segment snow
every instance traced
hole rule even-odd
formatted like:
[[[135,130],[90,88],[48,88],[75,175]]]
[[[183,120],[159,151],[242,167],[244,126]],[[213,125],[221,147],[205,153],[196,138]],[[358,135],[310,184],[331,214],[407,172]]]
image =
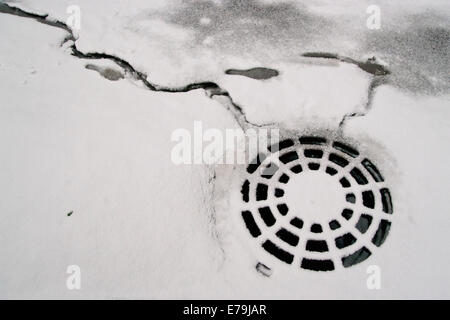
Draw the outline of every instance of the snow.
[[[447,0],[415,1],[413,5],[408,1],[367,1],[346,0],[345,3],[328,0],[302,1],[238,1],[234,0],[212,1],[197,1],[163,0],[152,1],[138,0],[131,5],[125,0],[101,1],[77,0],[81,13],[81,27],[77,44],[82,51],[96,51],[119,55],[141,70],[147,72],[154,82],[164,85],[179,86],[189,82],[210,80],[215,81],[222,76],[224,69],[233,68],[237,56],[249,67],[255,65],[270,67],[274,64],[296,60],[303,52],[314,51],[334,52],[357,59],[369,54],[388,60],[395,71],[394,80],[395,85],[414,91],[442,92],[448,89],[447,76],[448,72],[448,37],[445,32],[449,27],[450,7]],[[68,7],[74,4],[71,0],[61,0],[56,3],[51,0],[15,0],[14,5],[50,15],[65,22],[69,18]],[[366,27],[367,7],[374,4],[379,6],[381,11],[381,30],[370,30]],[[206,17],[212,21],[208,24],[202,23]]]
[[[395,259],[395,270],[390,270],[387,275],[388,287],[393,291],[413,281],[411,292],[404,292],[405,297],[435,298],[448,296],[449,277],[445,272],[450,266],[447,232],[450,227],[446,199],[448,194],[450,177],[448,166],[450,159],[450,147],[446,142],[450,137],[450,112],[449,108],[450,96],[436,97],[417,97],[406,96],[395,88],[380,88],[376,96],[373,109],[367,116],[349,121],[346,134],[356,136],[363,134],[371,137],[383,145],[386,150],[395,160],[392,170],[392,176],[397,176],[394,198],[397,208],[393,228],[386,249],[379,252],[387,261]],[[380,161],[387,161],[381,157]]]
[[[347,269],[318,273],[290,268],[257,251],[240,219],[240,188],[245,172],[245,166],[174,165],[171,161],[171,132],[182,127],[191,131],[195,120],[202,120],[204,128],[239,128],[229,111],[218,100],[209,98],[202,89],[184,93],[152,92],[128,77],[113,82],[84,67],[88,64],[121,70],[108,60],[81,60],[71,56],[67,44],[60,48],[65,32],[25,18],[0,14],[1,43],[0,48],[0,139],[1,153],[0,194],[0,298],[186,298],[321,299],[346,298],[450,298],[448,267],[450,263],[446,235],[450,225],[446,198],[449,188],[449,140],[448,47],[438,41],[448,35],[449,6],[447,1],[419,1],[413,5],[379,1],[386,29],[375,35],[365,28],[367,1],[345,1],[345,8],[334,1],[290,2],[270,2],[273,16],[255,16],[255,12],[268,13],[259,2],[214,1],[192,10],[196,2],[162,1],[78,1],[82,19],[76,43],[79,50],[110,53],[128,61],[138,70],[147,74],[153,84],[184,86],[193,81],[215,80],[242,107],[250,123],[273,124],[289,137],[311,132],[332,133],[354,142],[382,170],[390,185],[394,201],[393,227],[385,244],[368,261]],[[376,89],[371,109],[365,116],[348,119],[339,132],[336,128],[344,115],[364,110],[371,76],[354,65],[333,60],[300,58],[307,51],[334,52],[360,60],[375,53],[393,73],[390,81]],[[72,1],[27,0],[10,2],[16,6],[65,21]],[[261,66],[277,69],[281,75],[264,81],[223,73],[228,68],[246,69]],[[79,265],[82,273],[82,290],[68,290],[66,284],[68,265]],[[367,266],[374,264],[382,269],[382,290],[367,290]],[[259,262],[272,268],[268,279],[254,269]],[[310,193],[321,194],[322,190],[311,187]],[[393,32],[403,37],[389,39]],[[432,43],[441,43],[435,50]]]
[[[282,123],[286,129],[297,129],[300,121],[305,123],[322,122],[324,126],[336,129],[344,116],[351,113],[364,111],[370,79],[369,75],[351,64],[323,61],[317,61],[305,58],[296,64],[287,64],[274,66],[281,72],[280,76],[263,81],[256,80],[240,76],[226,75],[217,82],[231,94],[235,102],[244,107],[248,121],[258,124]]]
[[[59,31],[24,18],[2,15],[0,21],[3,39],[0,50],[2,58],[1,76],[2,100],[0,122],[2,154],[2,169],[0,187],[2,193],[0,235],[3,244],[0,248],[0,295],[4,298],[55,298],[186,297],[207,288],[213,289],[217,280],[214,276],[222,259],[217,243],[210,241],[210,227],[207,222],[208,207],[203,186],[209,178],[202,167],[176,166],[170,161],[170,135],[174,129],[182,127],[190,129],[194,120],[201,118],[206,127],[236,126],[220,104],[210,99],[200,90],[184,94],[164,94],[147,91],[126,80],[111,82],[84,68],[85,61],[76,60],[57,46],[64,35]],[[78,264],[83,274],[82,291],[68,291],[65,284],[67,265]],[[172,187],[177,185],[175,198]]]

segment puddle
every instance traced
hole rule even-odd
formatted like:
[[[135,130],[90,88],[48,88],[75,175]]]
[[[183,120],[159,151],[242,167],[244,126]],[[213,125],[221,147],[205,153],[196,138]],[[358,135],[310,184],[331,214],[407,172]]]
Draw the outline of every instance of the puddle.
[[[230,69],[226,70],[225,73],[229,75],[238,75],[247,77],[258,80],[265,80],[279,75],[279,73],[277,70],[268,68],[260,67],[255,67],[257,68],[246,69],[248,70]]]
[[[376,62],[377,61],[375,57],[370,58],[365,61],[361,62],[348,57],[341,56],[337,54],[325,52],[309,52],[302,54],[303,57],[314,58],[333,59],[338,60],[342,62],[354,64],[364,71],[371,74],[376,76],[389,75],[390,71],[384,66]]]

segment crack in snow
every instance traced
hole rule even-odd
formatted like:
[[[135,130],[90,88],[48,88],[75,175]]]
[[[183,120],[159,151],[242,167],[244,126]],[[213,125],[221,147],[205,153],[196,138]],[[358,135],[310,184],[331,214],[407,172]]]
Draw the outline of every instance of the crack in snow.
[[[368,114],[372,108],[373,99],[375,92],[376,88],[386,83],[387,81],[384,77],[376,76],[371,80],[371,81],[368,88],[367,96],[367,100],[364,106],[364,110],[360,112],[355,112],[344,115],[344,116],[339,124],[339,128],[342,129],[344,126],[346,121],[351,118],[356,117],[362,117]]]
[[[276,123],[256,124],[249,121],[243,109],[234,101],[229,92],[214,82],[210,81],[197,82],[178,87],[171,87],[159,85],[151,82],[147,79],[147,74],[134,68],[128,61],[114,55],[98,52],[83,52],[78,49],[75,43],[77,39],[72,29],[65,23],[59,20],[51,18],[48,14],[41,15],[23,10],[5,3],[0,3],[0,13],[4,13],[32,19],[44,24],[64,30],[68,33],[61,44],[62,45],[70,41],[73,43],[69,46],[72,55],[81,59],[87,59],[98,60],[103,59],[110,60],[123,69],[124,73],[130,75],[132,79],[142,82],[145,87],[151,91],[173,93],[183,93],[199,89],[203,89],[209,98],[217,101],[230,112],[240,128],[244,130],[253,127],[257,127],[261,128],[273,126]],[[362,112],[354,112],[344,115],[339,125],[340,130],[343,127],[347,119],[354,117],[364,116],[370,111],[375,89],[379,86],[385,83],[385,76],[389,75],[390,71],[384,66],[376,62],[375,57],[371,58],[364,62],[358,61],[351,58],[332,53],[320,52],[307,52],[301,56],[312,58],[318,58],[335,59],[342,62],[354,64],[364,71],[373,75],[373,78],[369,86],[367,96],[367,101]],[[273,73],[269,77],[275,76],[276,70],[267,69]],[[217,95],[225,98],[224,100],[215,98]],[[234,70],[230,74],[235,74]]]
[[[198,89],[203,89],[206,93],[208,97],[212,99],[216,96],[224,97],[225,101],[214,99],[230,111],[237,122],[243,131],[251,126],[258,127],[262,127],[267,126],[254,124],[247,120],[243,109],[237,104],[233,100],[229,93],[217,84],[209,81],[204,82],[192,83],[185,86],[174,88],[154,84],[147,80],[147,75],[144,73],[135,69],[129,62],[116,56],[104,53],[94,52],[83,52],[78,49],[75,43],[76,39],[75,35],[68,25],[60,21],[49,18],[48,14],[42,15],[28,12],[20,9],[0,2],[0,13],[10,14],[22,17],[31,18],[41,23],[62,29],[68,33],[61,44],[61,46],[70,41],[74,42],[69,47],[71,50],[71,55],[81,59],[97,60],[104,59],[111,61],[123,69],[124,73],[130,75],[134,80],[141,81],[148,90],[153,91],[172,93],[183,93]],[[217,213],[214,205],[209,208],[208,218],[212,228],[211,232],[213,238],[218,245],[221,253],[222,258],[219,264],[219,270],[222,266],[226,258],[225,251],[218,228]],[[108,68],[104,68],[91,64],[86,64],[86,69],[98,71],[104,77],[109,80],[115,81],[124,77],[121,72]],[[211,190],[207,191],[205,200],[214,203],[216,173],[214,167],[206,171],[210,174],[207,184]],[[72,215],[72,210],[68,215]]]
[[[72,30],[66,23],[52,18],[47,14],[42,15],[22,10],[4,3],[0,3],[0,13],[8,14],[33,19],[37,22],[64,30],[67,34],[60,46],[68,43],[71,55],[80,59],[93,60],[105,59],[114,63],[122,69],[123,73],[109,68],[104,68],[91,64],[85,65],[86,69],[94,70],[100,73],[105,78],[113,81],[121,79],[127,75],[133,80],[140,81],[149,91],[172,93],[184,93],[194,90],[203,89],[209,98],[215,100],[230,112],[241,129],[245,130],[251,127],[267,127],[276,125],[276,123],[260,124],[253,123],[248,120],[244,111],[233,99],[228,91],[211,81],[196,82],[178,87],[172,87],[156,84],[149,81],[146,73],[138,70],[129,62],[115,55],[99,52],[83,52],[76,47],[77,38]],[[367,92],[367,100],[363,111],[346,114],[339,124],[339,128],[343,127],[347,119],[360,116],[364,116],[370,111],[375,90],[379,86],[385,83],[386,77],[390,72],[384,66],[375,62],[375,57],[364,62],[335,54],[329,53],[312,53],[304,53],[303,57],[334,59],[347,63],[352,63],[373,76]],[[220,218],[214,204],[216,195],[216,183],[217,175],[214,167],[210,167],[206,172],[208,173],[204,201],[213,204],[207,209],[208,219],[211,229],[211,235],[221,251],[221,261],[219,265],[219,269],[223,266],[226,256],[222,235],[220,231]],[[228,69],[225,74],[246,76],[255,79],[268,79],[279,75],[278,70],[266,68],[255,68],[246,70]],[[258,272],[267,277],[271,277],[273,270],[262,263],[258,263],[255,268]],[[71,216],[72,211],[66,215]]]
[[[147,75],[143,72],[137,70],[127,61],[111,54],[96,52],[83,52],[78,49],[75,43],[77,39],[72,29],[65,23],[56,19],[50,18],[48,14],[41,15],[26,11],[16,7],[4,3],[0,3],[0,13],[3,13],[33,19],[43,24],[62,29],[68,33],[61,44],[61,46],[70,41],[74,42],[69,47],[72,55],[81,59],[89,59],[96,60],[105,59],[113,62],[124,70],[125,74],[129,74],[134,80],[141,81],[147,89],[158,92],[177,93],[185,93],[193,90],[202,89],[206,92],[207,96],[212,99],[215,96],[221,96],[225,97],[226,103],[220,100],[214,99],[224,106],[230,112],[242,130],[244,130],[250,127],[264,127],[269,125],[260,125],[253,123],[248,120],[244,111],[238,104],[234,102],[229,92],[222,88],[215,82],[208,81],[191,83],[180,87],[171,87],[155,84],[147,80]]]
[[[361,117],[367,115],[370,111],[372,107],[373,98],[375,93],[376,88],[381,85],[386,84],[387,80],[387,76],[392,73],[383,65],[377,62],[377,58],[373,57],[370,58],[365,61],[359,61],[349,57],[339,55],[334,53],[322,52],[308,52],[301,55],[310,58],[315,58],[334,59],[342,62],[356,65],[357,67],[373,76],[369,85],[367,92],[367,100],[363,107],[363,111],[359,112],[354,112],[346,114],[342,119],[339,124],[339,129],[343,128],[347,120],[354,117]]]
[[[208,167],[207,174],[208,174],[207,181],[207,185],[209,186],[209,190],[206,190],[205,195],[205,203],[210,204],[208,212],[208,219],[210,223],[211,229],[211,235],[214,240],[218,246],[221,254],[221,260],[219,263],[219,269],[223,268],[226,258],[226,254],[223,241],[220,230],[220,223],[218,220],[217,211],[214,204],[216,195],[216,184],[217,174],[214,166],[210,166],[212,167]]]
[[[58,20],[50,18],[48,14],[41,15],[34,13],[28,12],[16,7],[10,6],[5,3],[0,3],[0,12],[3,13],[14,15],[22,17],[31,18],[37,20],[37,21],[50,26],[59,28],[64,30],[69,33],[70,38],[65,38],[68,40],[75,40],[73,32],[67,24]]]
[[[302,56],[312,58],[318,58],[333,59],[338,60],[342,62],[354,64],[366,72],[371,74],[375,76],[379,76],[388,75],[391,73],[385,66],[376,62],[377,61],[375,57],[370,58],[365,61],[359,61],[349,57],[343,56],[337,54],[324,52],[309,52],[302,54]]]

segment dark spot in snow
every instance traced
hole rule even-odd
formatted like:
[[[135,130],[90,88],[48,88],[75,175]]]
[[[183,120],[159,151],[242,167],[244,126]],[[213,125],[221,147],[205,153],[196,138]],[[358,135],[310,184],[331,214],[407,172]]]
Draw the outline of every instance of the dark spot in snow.
[[[73,213],[73,211],[70,211],[67,215],[67,216],[71,216]]]
[[[384,66],[378,63],[375,57],[372,57],[363,62],[347,57],[341,56],[337,54],[333,53],[321,52],[309,52],[302,54],[302,56],[312,58],[316,58],[333,59],[338,60],[342,62],[354,64],[364,71],[371,74],[376,76],[389,75],[390,71]]]
[[[390,74],[390,71],[388,70],[382,65],[375,62],[376,61],[375,57],[371,57],[373,58],[369,58],[366,62],[360,62],[357,64],[359,68],[373,75],[386,75]]]
[[[261,80],[265,80],[279,75],[278,71],[273,69],[261,67],[255,67],[257,68],[246,69],[248,70],[229,69],[225,71],[226,74],[231,75],[236,75],[245,76],[254,79]]]
[[[124,77],[123,73],[115,69],[108,67],[103,67],[92,64],[87,64],[85,67],[86,69],[91,70],[97,71],[100,75],[107,79],[112,81],[116,81],[124,78]]]
[[[324,52],[308,52],[301,55],[305,57],[318,58],[337,59],[338,59],[338,55],[336,54]]]
[[[256,266],[256,270],[263,275],[267,277],[269,277],[271,276],[273,272],[270,268],[263,264],[259,262],[258,262]]]

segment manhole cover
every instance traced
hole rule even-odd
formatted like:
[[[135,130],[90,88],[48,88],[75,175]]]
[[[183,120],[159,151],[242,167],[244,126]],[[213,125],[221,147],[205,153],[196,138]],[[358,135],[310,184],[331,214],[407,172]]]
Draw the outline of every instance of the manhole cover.
[[[241,213],[243,221],[250,234],[268,254],[288,264],[315,271],[330,271],[342,267],[346,268],[366,260],[374,251],[384,243],[390,229],[393,210],[391,194],[380,171],[370,160],[360,154],[356,149],[338,141],[330,141],[321,137],[308,137],[304,136],[296,141],[290,139],[280,142],[277,149],[269,147],[268,154],[259,154],[255,162],[249,165],[247,169],[248,175],[241,188],[243,204]]]

